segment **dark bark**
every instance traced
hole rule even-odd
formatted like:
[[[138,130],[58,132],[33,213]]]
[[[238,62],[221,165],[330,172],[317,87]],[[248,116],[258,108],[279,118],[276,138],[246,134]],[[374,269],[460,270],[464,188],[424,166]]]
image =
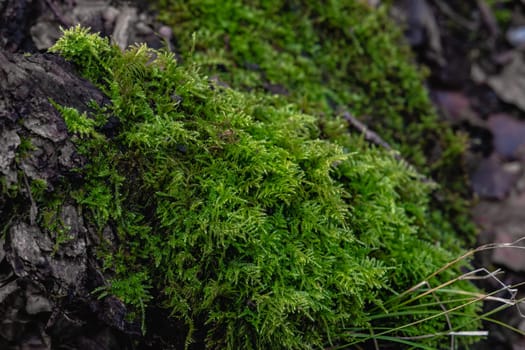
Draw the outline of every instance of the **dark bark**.
[[[143,14],[139,20],[137,10],[126,2],[115,1],[65,0],[0,0],[0,349],[89,349],[166,348],[166,342],[177,336],[166,311],[155,308],[147,311],[148,333],[146,337],[141,337],[138,324],[124,321],[127,311],[122,302],[111,296],[99,301],[91,292],[96,288],[107,283],[94,252],[101,239],[98,233],[83,220],[81,211],[70,197],[67,187],[82,186],[83,179],[75,169],[81,168],[87,161],[77,153],[63,120],[49,101],[89,112],[87,101],[93,100],[100,105],[108,103],[106,97],[92,85],[79,77],[68,63],[54,55],[37,53],[48,48],[60,35],[59,26],[66,27],[79,23],[105,35],[112,35],[119,46],[125,47],[136,42],[145,42],[152,47],[161,47],[164,40],[154,33],[163,31],[150,15]],[[58,216],[61,221],[67,224],[69,240],[56,249],[57,233],[41,221],[41,203],[29,190],[34,180],[46,180],[47,186],[46,197],[57,196],[63,201]],[[112,230],[108,226],[103,233],[104,239],[112,244],[115,240]],[[109,136],[115,133],[117,125],[110,123],[101,131]],[[135,1],[134,6],[148,3],[144,1]]]
[[[2,183],[0,192],[0,349],[61,349],[126,349],[127,338],[137,330],[125,321],[126,308],[119,300],[109,297],[99,301],[91,293],[94,288],[104,283],[104,277],[92,250],[99,238],[84,221],[73,200],[68,200],[68,193],[63,194],[64,202],[58,214],[67,229],[70,239],[55,250],[56,232],[52,232],[38,219],[39,203],[31,194],[30,183],[38,178],[48,183],[47,197],[63,188],[62,183],[81,183],[82,179],[72,171],[86,162],[77,152],[69,137],[64,121],[52,105],[50,99],[62,105],[74,107],[81,111],[89,111],[84,101],[93,100],[102,105],[107,102],[103,94],[88,82],[76,76],[68,63],[52,55],[36,54],[28,57],[0,49],[0,179]]]
[[[11,52],[19,51],[28,52],[34,52],[36,48],[30,36],[30,29],[39,11],[38,0],[0,0],[0,46]]]

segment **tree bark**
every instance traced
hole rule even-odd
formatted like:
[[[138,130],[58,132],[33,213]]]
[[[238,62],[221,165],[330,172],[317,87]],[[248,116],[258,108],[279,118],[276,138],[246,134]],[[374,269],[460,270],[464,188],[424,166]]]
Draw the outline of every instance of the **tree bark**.
[[[0,46],[10,52],[22,51],[23,52],[34,52],[36,48],[30,36],[30,28],[39,10],[38,0],[0,0]]]
[[[31,182],[44,179],[48,185],[46,195],[51,195],[58,190],[61,183],[83,181],[73,170],[83,166],[86,160],[79,156],[69,136],[63,119],[49,101],[53,100],[61,105],[73,107],[81,111],[89,111],[89,107],[83,102],[93,100],[100,105],[107,103],[107,98],[90,83],[76,76],[71,66],[60,58],[47,54],[22,55],[0,49],[0,314],[0,349],[20,349],[30,347],[34,349],[124,349],[128,347],[129,335],[137,334],[136,327],[124,320],[126,308],[118,299],[110,297],[99,300],[91,293],[93,289],[104,284],[105,279],[93,252],[93,248],[99,239],[94,230],[86,225],[75,203],[65,194],[58,216],[65,225],[69,240],[56,249],[57,232],[53,232],[38,219],[38,201],[32,196]],[[107,228],[107,234],[111,238],[112,232]]]

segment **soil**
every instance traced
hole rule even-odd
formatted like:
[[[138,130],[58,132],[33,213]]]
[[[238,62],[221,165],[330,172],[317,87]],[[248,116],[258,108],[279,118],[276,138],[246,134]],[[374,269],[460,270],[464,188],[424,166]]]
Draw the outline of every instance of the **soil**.
[[[515,242],[524,236],[525,220],[525,76],[522,51],[525,46],[525,5],[520,1],[484,1],[398,0],[391,13],[406,29],[406,36],[414,51],[419,64],[429,68],[428,89],[440,113],[456,130],[469,135],[469,149],[464,159],[470,176],[464,186],[470,186],[476,199],[471,213],[479,228],[478,244]],[[0,171],[13,182],[20,176],[45,178],[51,185],[59,186],[63,177],[75,177],[71,170],[83,162],[67,138],[65,124],[47,101],[49,97],[61,104],[84,110],[90,107],[78,103],[88,97],[102,103],[104,97],[91,84],[77,77],[66,62],[44,52],[60,35],[59,27],[80,23],[114,39],[122,48],[136,42],[145,42],[156,49],[166,42],[175,49],[175,39],[168,28],[157,22],[144,1],[122,3],[105,0],[0,0],[0,149],[9,151],[0,154]],[[10,202],[0,202],[0,221],[3,227],[10,227],[6,242],[0,242],[0,334],[0,349],[49,348],[79,349],[127,349],[134,339],[140,339],[139,325],[124,321],[125,306],[115,299],[96,300],[89,291],[104,284],[105,277],[91,248],[97,241],[91,229],[83,224],[74,205],[63,206],[62,220],[74,223],[73,237],[62,252],[55,254],[52,242],[45,239],[34,222],[36,211],[29,191],[25,192],[27,218],[9,217],[15,211]],[[476,256],[476,267],[500,271],[497,278],[507,286],[525,281],[525,255],[518,249],[499,248],[482,252]],[[489,339],[475,345],[474,349],[525,349],[525,337],[488,322]],[[525,332],[524,313],[516,306],[491,316]],[[147,340],[142,339],[141,348],[162,348],[170,336],[161,321]],[[25,139],[38,146],[16,167],[14,151]],[[500,289],[494,278],[478,282],[488,290]],[[162,311],[151,310],[152,321],[165,319]],[[525,295],[523,290],[517,286],[517,301]],[[509,299],[508,288],[497,295]],[[486,310],[500,305],[487,303]]]

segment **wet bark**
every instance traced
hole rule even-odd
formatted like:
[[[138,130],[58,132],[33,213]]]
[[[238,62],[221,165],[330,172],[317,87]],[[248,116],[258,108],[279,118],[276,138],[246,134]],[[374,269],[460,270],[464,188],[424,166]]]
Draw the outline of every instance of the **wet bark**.
[[[0,0],[0,46],[10,52],[20,51],[27,52],[34,52],[36,48],[30,37],[30,28],[39,10],[39,5],[36,0]]]
[[[60,35],[59,26],[66,27],[79,23],[105,35],[112,35],[115,43],[122,47],[138,42],[145,42],[152,47],[161,47],[164,40],[171,40],[171,34],[163,39],[154,33],[162,32],[162,25],[145,13],[139,17],[135,6],[146,1],[125,2],[105,0],[0,0],[0,349],[155,349],[173,347],[178,338],[168,312],[154,308],[147,310],[148,332],[145,337],[141,335],[139,324],[125,321],[127,311],[123,303],[111,296],[99,300],[91,293],[94,289],[107,283],[101,264],[94,255],[101,239],[116,245],[115,235],[108,226],[101,235],[84,220],[80,209],[67,191],[68,186],[82,186],[82,178],[76,170],[89,161],[78,154],[63,120],[50,101],[79,110],[89,112],[87,101],[93,100],[100,105],[108,103],[107,98],[90,83],[80,78],[69,64],[57,56],[43,53]],[[42,221],[42,208],[30,189],[35,180],[43,180],[48,184],[44,196],[55,196],[62,201],[57,217],[66,229],[67,241],[57,246],[58,233]],[[116,131],[116,124],[102,130],[109,135]]]
[[[64,121],[52,105],[50,99],[62,105],[73,107],[81,111],[90,110],[83,101],[95,100],[100,105],[107,103],[106,97],[88,82],[76,76],[71,66],[56,56],[45,54],[23,55],[0,49],[0,314],[0,349],[125,349],[130,335],[138,332],[135,327],[124,320],[126,309],[120,301],[111,297],[99,300],[91,293],[93,289],[105,283],[104,276],[94,255],[93,248],[99,239],[94,230],[86,225],[79,210],[66,194],[58,214],[67,229],[68,241],[56,248],[57,232],[50,231],[39,219],[39,206],[30,189],[32,181],[39,179],[48,182],[47,195],[51,196],[63,183],[82,182],[81,178],[73,170],[82,166],[86,162],[77,152],[69,137]]]

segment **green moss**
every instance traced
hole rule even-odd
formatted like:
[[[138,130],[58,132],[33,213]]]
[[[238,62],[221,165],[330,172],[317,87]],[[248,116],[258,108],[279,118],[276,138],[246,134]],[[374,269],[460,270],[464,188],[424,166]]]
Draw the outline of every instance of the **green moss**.
[[[42,179],[35,179],[30,181],[30,188],[33,198],[37,201],[41,201],[46,192],[48,188],[48,185],[46,180]]]
[[[454,234],[429,207],[431,187],[421,181],[421,176],[380,149],[374,149],[359,136],[349,134],[342,119],[326,119],[320,129],[319,119],[304,112],[303,106],[281,97],[240,91],[220,86],[199,73],[199,63],[178,64],[171,53],[135,46],[124,52],[79,27],[68,30],[52,49],[75,63],[83,75],[90,78],[108,95],[113,104],[99,108],[107,115],[84,116],[65,107],[60,107],[80,151],[91,161],[81,170],[86,181],[71,190],[87,222],[102,230],[110,224],[122,241],[116,252],[101,249],[106,267],[116,275],[112,285],[102,291],[116,295],[143,315],[146,305],[153,303],[168,309],[181,324],[179,331],[188,347],[204,345],[208,348],[248,349],[306,349],[339,346],[384,339],[410,343],[399,336],[436,335],[416,340],[422,347],[448,343],[446,331],[477,328],[475,303],[450,313],[451,329],[441,310],[461,305],[471,299],[453,300],[440,288],[435,293],[447,302],[439,303],[430,295],[412,300],[418,292],[399,294],[422,281],[461,252],[456,242],[437,240],[438,233],[451,238]],[[98,132],[110,114],[120,120],[119,134],[111,139]],[[433,286],[453,279],[460,271],[455,265],[427,281]],[[467,282],[459,282],[448,287],[454,294],[475,290]]]
[[[275,0],[270,1],[158,0],[157,5],[162,20],[172,26],[183,59],[198,63],[208,75],[215,76],[237,89],[265,93],[283,90],[287,92],[279,98],[294,104],[304,112],[319,117],[329,117],[349,111],[367,124],[422,173],[432,178],[442,185],[437,203],[445,216],[467,240],[473,240],[473,226],[468,219],[468,203],[465,199],[468,195],[461,166],[461,159],[465,146],[464,138],[455,134],[450,127],[439,121],[423,86],[423,74],[414,67],[409,49],[402,43],[402,33],[388,18],[386,5],[374,11],[365,5],[366,1],[347,0],[343,1]]]
[[[485,2],[490,8],[493,14],[499,25],[503,27],[507,27],[512,20],[513,12],[511,8],[513,4],[512,0],[485,0]]]
[[[384,7],[377,11],[371,11],[358,1],[221,1],[199,0],[189,1],[160,0],[159,5],[163,21],[173,24],[174,32],[183,53],[189,53],[191,45],[197,48],[191,59],[197,61],[235,87],[263,90],[266,84],[279,84],[285,87],[292,102],[301,101],[304,111],[316,115],[322,112],[330,114],[337,108],[349,109],[357,116],[370,116],[375,127],[382,125],[385,138],[395,146],[404,147],[401,151],[417,163],[424,163],[424,147],[414,147],[419,144],[422,132],[439,132],[425,91],[421,87],[421,76],[410,63],[408,51],[399,45],[400,33],[387,19]],[[247,67],[258,67],[252,74],[247,74]],[[189,39],[195,33],[196,43]]]

